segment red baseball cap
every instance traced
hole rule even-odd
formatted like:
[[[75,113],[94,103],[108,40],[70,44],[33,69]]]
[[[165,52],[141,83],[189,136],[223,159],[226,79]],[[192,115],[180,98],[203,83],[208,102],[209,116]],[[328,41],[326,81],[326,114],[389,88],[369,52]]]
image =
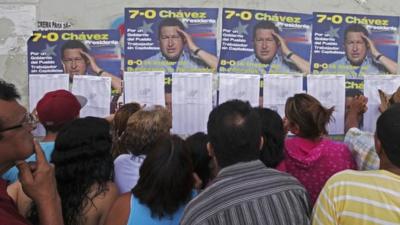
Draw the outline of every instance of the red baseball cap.
[[[55,125],[60,125],[73,120],[79,116],[80,110],[87,102],[86,98],[79,96],[75,96],[70,92],[66,90],[60,89],[61,90],[52,91],[47,93],[41,98],[37,104],[36,108],[39,121],[44,125],[52,126]]]

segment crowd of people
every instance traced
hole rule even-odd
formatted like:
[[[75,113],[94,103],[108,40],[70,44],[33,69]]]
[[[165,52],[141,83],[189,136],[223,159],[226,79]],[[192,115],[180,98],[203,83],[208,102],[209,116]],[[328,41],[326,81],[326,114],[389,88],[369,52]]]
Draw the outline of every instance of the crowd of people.
[[[395,94],[386,102],[377,121],[375,134],[364,132],[359,126],[363,114],[367,109],[368,99],[361,95],[349,100],[346,118],[346,134],[343,142],[330,139],[326,127],[332,119],[333,108],[325,108],[315,97],[303,93],[294,95],[286,100],[285,117],[281,118],[277,112],[267,108],[252,108],[248,102],[233,99],[216,107],[211,111],[207,124],[207,133],[195,133],[185,139],[170,133],[172,122],[171,113],[162,106],[143,106],[137,103],[126,103],[112,116],[105,118],[86,117],[79,119],[79,112],[85,102],[64,89],[45,93],[32,114],[18,103],[19,94],[13,85],[0,79],[0,168],[2,176],[0,180],[0,224],[85,225],[99,224],[112,225],[134,224],[153,225],[175,224],[188,225],[340,224],[400,224],[400,140],[397,136],[400,132],[400,105]],[[45,127],[46,136],[38,141],[30,134],[39,121]]]

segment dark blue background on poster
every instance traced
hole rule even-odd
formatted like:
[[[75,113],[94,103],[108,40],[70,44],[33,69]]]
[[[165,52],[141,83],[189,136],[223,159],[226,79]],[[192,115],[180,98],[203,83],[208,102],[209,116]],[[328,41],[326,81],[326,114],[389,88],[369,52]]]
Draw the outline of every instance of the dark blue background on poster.
[[[322,12],[314,12],[313,31],[312,40],[313,38],[312,60],[311,67],[313,73],[317,73],[322,70],[323,64],[325,65],[333,62],[341,58],[345,55],[344,50],[344,30],[351,24],[362,24],[369,32],[369,37],[374,43],[379,52],[397,62],[398,58],[398,47],[397,43],[398,37],[399,17],[391,16],[366,15],[356,14],[328,13]],[[330,34],[330,37],[334,38],[335,47],[337,47],[336,53],[328,53],[318,52],[318,46],[316,38],[317,33],[318,35],[326,34]],[[391,28],[384,30],[376,27],[382,27]]]
[[[69,40],[79,40],[87,46],[89,50],[89,54],[94,57],[98,66],[103,69],[121,78],[121,69],[120,42],[119,44],[120,35],[118,30],[56,30],[50,31],[35,31],[32,36],[28,41],[28,74],[51,74],[64,73],[61,58],[61,48],[64,43]],[[88,66],[88,74],[93,74],[93,73]]]
[[[198,47],[214,55],[217,55],[216,37],[217,27],[218,9],[214,8],[125,8],[125,71],[129,71],[129,68],[135,68],[135,63],[138,60],[144,60],[159,53],[158,28],[158,24],[165,18],[170,18],[174,17],[180,20],[185,25],[187,33],[191,35],[192,38]],[[147,49],[134,49],[139,43],[146,44]],[[202,19],[203,21],[197,23],[195,19]],[[142,34],[146,32],[146,36],[138,36]],[[184,51],[188,51],[187,47]],[[130,32],[131,37],[128,36]]]

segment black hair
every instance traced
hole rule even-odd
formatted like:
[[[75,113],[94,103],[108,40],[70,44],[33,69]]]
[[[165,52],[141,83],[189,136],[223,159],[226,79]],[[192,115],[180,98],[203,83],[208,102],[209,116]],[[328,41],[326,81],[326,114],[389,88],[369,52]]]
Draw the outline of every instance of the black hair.
[[[209,116],[207,127],[209,141],[213,148],[216,159],[220,168],[223,168],[237,163],[250,161],[258,159],[261,133],[261,128],[260,119],[257,113],[252,108],[249,103],[238,100],[231,100],[220,105],[212,110]]]
[[[79,225],[84,223],[83,219],[85,207],[93,203],[93,199],[107,191],[107,183],[112,181],[113,171],[113,160],[110,151],[111,147],[110,126],[108,122],[104,119],[93,117],[87,117],[74,120],[68,123],[60,130],[55,141],[55,149],[51,156],[51,161],[55,166],[55,174],[57,182],[57,188],[61,198],[64,223],[67,225]],[[34,223],[37,218],[37,213],[33,207],[30,219]],[[93,194],[93,187],[97,187],[96,188]]]
[[[81,49],[85,52],[88,53],[88,49],[81,41],[77,40],[68,40],[62,45],[61,50],[61,56],[62,60],[64,57],[64,53],[66,49]],[[87,59],[88,58],[84,57],[85,61],[87,61]]]
[[[273,22],[267,21],[259,21],[253,28],[253,40],[255,40],[257,30],[260,29],[267,29],[272,30],[276,33],[278,34],[280,33],[279,29]],[[278,42],[278,40],[274,37],[275,41]]]
[[[20,96],[17,90],[16,89],[14,84],[10,83],[7,82],[2,79],[0,79],[0,100],[9,101],[20,99]]]
[[[268,167],[274,168],[278,166],[278,165],[284,158],[284,142],[286,134],[284,128],[282,119],[277,112],[267,108],[255,108],[255,111],[259,114],[261,121],[261,126],[262,134],[264,141],[263,147],[260,152],[260,160]]]
[[[191,158],[193,163],[194,171],[199,177],[202,181],[202,185],[201,189],[204,189],[207,184],[210,180],[211,176],[211,170],[210,165],[211,157],[208,155],[207,146],[208,139],[206,134],[202,132],[198,132],[186,138],[185,143],[190,153]]]
[[[347,38],[347,34],[350,32],[361,32],[366,36],[370,35],[369,34],[368,31],[363,25],[359,24],[352,24],[348,26],[347,26],[344,32],[344,40],[348,39]]]
[[[400,141],[399,137],[400,131],[400,103],[396,103],[391,106],[385,111],[381,114],[377,121],[376,129],[376,133],[377,137],[381,143],[383,150],[387,156],[388,160],[397,167],[400,167]]]
[[[173,18],[166,18],[161,21],[158,27],[158,35],[160,38],[161,34],[161,30],[163,27],[170,26],[176,26],[180,28],[181,30],[185,30],[185,26],[183,24],[179,19]]]
[[[177,136],[172,136],[168,135],[160,138],[153,147],[153,149],[146,157],[139,171],[139,179],[137,184],[132,190],[134,197],[138,198],[141,203],[147,205],[151,212],[152,217],[156,217],[161,218],[167,216],[172,216],[180,207],[191,199],[193,184],[193,169],[188,152],[185,148],[183,140]]]
[[[0,100],[9,101],[20,99],[20,96],[17,90],[16,89],[14,84],[10,83],[7,82],[2,79],[0,79]],[[3,128],[3,122],[1,117],[0,120],[0,129]],[[2,139],[2,136],[0,132],[0,139]]]

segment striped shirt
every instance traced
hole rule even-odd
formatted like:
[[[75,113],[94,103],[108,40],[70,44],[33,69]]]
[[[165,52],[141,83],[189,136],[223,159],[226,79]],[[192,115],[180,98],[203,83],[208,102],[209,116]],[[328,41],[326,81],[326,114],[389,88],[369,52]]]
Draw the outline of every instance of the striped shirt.
[[[181,221],[181,225],[248,225],[291,224],[296,225],[309,224],[310,208],[308,194],[303,186],[293,177],[286,173],[265,167],[261,161],[255,159],[255,161],[240,163],[227,167],[221,170],[211,186],[208,187],[186,206],[184,214]]]
[[[313,216],[313,225],[327,225],[331,224],[352,225],[360,224],[365,225],[389,225],[400,224],[400,176],[394,174],[384,170],[366,171],[358,171],[346,170],[335,175],[329,179],[322,191],[315,205]]]

